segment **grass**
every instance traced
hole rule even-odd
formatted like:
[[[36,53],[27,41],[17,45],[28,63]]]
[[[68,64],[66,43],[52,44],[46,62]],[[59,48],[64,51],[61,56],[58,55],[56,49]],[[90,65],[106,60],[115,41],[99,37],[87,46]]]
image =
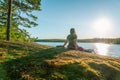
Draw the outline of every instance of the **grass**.
[[[116,58],[104,56],[90,54],[88,53],[76,51],[69,51],[65,52],[56,56],[56,58],[49,60],[45,60],[46,63],[50,66],[50,65],[57,69],[58,69],[57,73],[58,72],[65,74],[67,76],[68,80],[74,80],[72,79],[77,80],[115,80],[116,77],[119,77],[115,75],[119,75],[118,74],[120,75],[120,60]]]
[[[40,45],[33,43],[26,43],[14,42],[0,41],[0,60],[2,65],[0,65],[0,78],[2,78],[5,80],[6,76],[8,80],[120,80],[119,74],[120,76],[120,59],[108,56],[102,56],[100,55],[83,52],[72,50],[68,50],[63,48],[59,48],[42,45]]]
[[[7,80],[7,76],[5,75],[7,75],[5,70],[4,69],[2,64],[0,62],[0,80]]]

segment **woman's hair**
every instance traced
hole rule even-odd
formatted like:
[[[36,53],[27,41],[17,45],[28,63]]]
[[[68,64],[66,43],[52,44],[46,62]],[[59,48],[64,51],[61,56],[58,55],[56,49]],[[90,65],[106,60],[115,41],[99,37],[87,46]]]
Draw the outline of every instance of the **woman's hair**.
[[[73,28],[70,29],[70,34],[76,34],[75,29]]]

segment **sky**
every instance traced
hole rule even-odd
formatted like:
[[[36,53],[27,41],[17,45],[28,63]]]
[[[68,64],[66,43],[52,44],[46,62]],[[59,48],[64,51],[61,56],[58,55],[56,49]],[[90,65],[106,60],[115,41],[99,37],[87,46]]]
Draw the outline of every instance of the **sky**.
[[[39,26],[28,29],[27,30],[31,35],[33,37],[37,37],[40,39],[66,39],[67,35],[70,33],[70,29],[73,28],[75,28],[78,39],[95,38],[113,38],[120,37],[120,16],[120,0],[41,0],[41,11],[32,13],[35,14],[38,18],[37,22]]]

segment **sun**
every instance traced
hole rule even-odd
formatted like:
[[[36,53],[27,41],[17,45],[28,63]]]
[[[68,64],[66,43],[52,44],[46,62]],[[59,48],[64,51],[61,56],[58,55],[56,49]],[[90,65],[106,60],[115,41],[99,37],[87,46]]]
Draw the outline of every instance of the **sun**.
[[[97,34],[101,35],[99,34],[104,35],[105,35],[110,32],[110,31],[112,27],[112,21],[109,19],[105,17],[101,17],[103,18],[100,18],[94,21],[92,27],[96,33]]]

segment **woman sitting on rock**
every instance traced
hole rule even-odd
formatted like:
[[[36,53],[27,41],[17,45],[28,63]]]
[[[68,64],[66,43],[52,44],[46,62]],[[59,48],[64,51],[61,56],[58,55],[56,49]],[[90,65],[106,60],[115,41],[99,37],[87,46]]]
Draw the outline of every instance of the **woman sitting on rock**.
[[[68,44],[67,48],[72,50],[76,50],[83,51],[85,50],[81,47],[77,45],[77,36],[74,28],[71,28],[70,31],[70,33],[67,37],[67,38],[64,43],[63,47],[65,47],[67,43],[68,43]]]

